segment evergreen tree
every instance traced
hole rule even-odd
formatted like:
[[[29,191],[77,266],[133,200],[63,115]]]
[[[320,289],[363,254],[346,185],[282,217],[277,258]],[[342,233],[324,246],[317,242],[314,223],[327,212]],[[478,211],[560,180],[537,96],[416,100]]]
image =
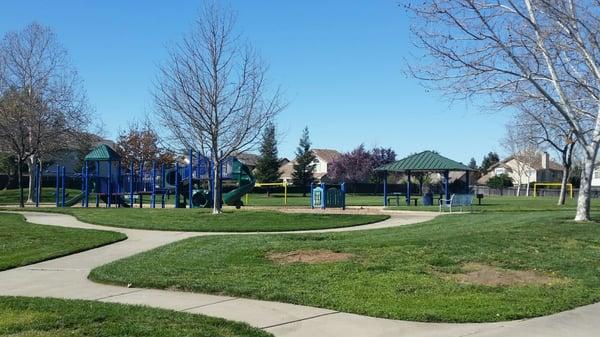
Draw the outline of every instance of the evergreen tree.
[[[489,152],[486,156],[484,156],[482,161],[481,164],[480,171],[481,169],[482,174],[485,174],[488,169],[492,166],[500,161],[499,156],[497,153],[493,152]]]
[[[301,186],[305,187],[310,185],[315,180],[313,175],[315,168],[314,162],[316,158],[311,149],[311,145],[308,128],[304,127],[303,133],[296,151],[296,162],[293,167],[294,171],[292,175],[293,184],[297,186]],[[303,192],[303,196],[306,196],[306,190],[304,187]]]
[[[279,181],[281,174],[279,170],[278,149],[277,150],[276,132],[275,125],[271,123],[265,128],[262,137],[262,141],[260,151],[260,156],[257,162],[255,176],[259,182],[275,182]],[[270,191],[267,187],[267,196],[270,196]]]
[[[468,166],[470,168],[473,170],[477,170],[478,168],[475,158],[471,158]]]

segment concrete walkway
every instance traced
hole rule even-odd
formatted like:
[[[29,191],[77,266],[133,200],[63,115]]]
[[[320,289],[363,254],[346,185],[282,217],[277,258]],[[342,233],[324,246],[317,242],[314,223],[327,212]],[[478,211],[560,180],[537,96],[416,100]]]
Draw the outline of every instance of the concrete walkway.
[[[129,304],[136,304],[185,312],[196,313],[244,322],[272,333],[276,336],[299,337],[405,336],[477,336],[481,337],[532,336],[597,336],[600,329],[600,303],[549,316],[534,319],[499,323],[469,324],[424,323],[374,318],[324,309],[290,304],[213,295],[148,289],[130,288],[98,284],[88,280],[87,275],[95,267],[176,241],[195,236],[214,235],[228,235],[233,233],[207,233],[152,231],[99,226],[83,223],[71,216],[51,213],[22,212],[30,223],[115,231],[125,233],[129,239],[117,243],[60,258],[5,271],[0,273],[0,295],[34,296],[93,300]],[[333,232],[395,227],[430,220],[438,214],[428,212],[390,212],[391,218],[383,222],[356,227],[292,232],[287,233]],[[253,233],[235,233],[235,235],[244,235]]]

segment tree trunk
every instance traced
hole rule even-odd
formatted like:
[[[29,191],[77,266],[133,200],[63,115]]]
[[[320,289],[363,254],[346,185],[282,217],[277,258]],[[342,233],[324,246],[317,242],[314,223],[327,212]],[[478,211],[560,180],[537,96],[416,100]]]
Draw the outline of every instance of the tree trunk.
[[[559,198],[557,205],[560,206],[564,205],[566,201],[567,186],[570,169],[570,168],[564,165],[563,166],[561,184]]]
[[[518,198],[520,195],[521,185],[523,185],[519,182],[517,186],[516,195]]]
[[[17,173],[17,177],[19,193],[19,207],[23,208],[24,206],[24,192],[22,184],[22,161],[18,161]]]
[[[563,175],[561,182],[561,190],[558,203],[559,206],[565,204],[566,198],[567,189],[566,189],[572,163],[572,155],[575,145],[574,141],[571,143],[567,143],[566,147],[563,149],[562,153]]]
[[[596,153],[597,145],[593,152],[594,154],[591,159],[587,150],[586,153],[586,158],[583,165],[582,169],[579,193],[578,197],[576,215],[574,221],[588,221],[591,219],[590,214],[590,199],[591,185],[594,166],[595,161],[596,157]]]
[[[213,156],[213,184],[212,188],[213,194],[213,209],[212,213],[217,214],[221,213],[221,202],[222,200],[221,195],[220,172],[220,161]]]
[[[36,161],[35,156],[32,156],[27,160],[28,174],[29,179],[28,184],[27,203],[29,204],[33,203],[34,186],[35,162]]]

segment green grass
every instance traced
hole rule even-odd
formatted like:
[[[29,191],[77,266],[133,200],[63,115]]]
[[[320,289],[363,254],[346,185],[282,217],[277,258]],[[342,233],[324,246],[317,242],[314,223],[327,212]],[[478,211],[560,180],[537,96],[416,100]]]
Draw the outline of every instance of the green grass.
[[[171,337],[187,336],[210,337],[266,337],[272,335],[244,324],[193,314],[136,306],[74,300],[64,300],[44,298],[0,297],[0,335],[4,336],[37,337],[55,337],[78,336],[101,337]]]
[[[22,215],[5,213],[0,213],[0,271],[74,253],[115,242],[127,238],[123,234],[114,232],[93,230],[89,230],[32,224],[25,221]]]
[[[17,205],[19,202],[19,189],[9,189],[7,190],[0,190],[0,204],[7,205]],[[45,203],[55,203],[55,188],[42,188],[42,192],[40,202]],[[74,189],[66,189],[67,199],[69,199],[77,194],[79,194],[81,191]],[[24,197],[26,202],[27,196],[27,187],[24,190]]]
[[[159,230],[194,231],[200,231],[217,232],[221,231],[236,232],[271,231],[288,231],[332,228],[354,226],[376,222],[388,219],[387,215],[316,214],[293,214],[269,211],[238,211],[228,210],[218,215],[213,215],[209,209],[150,209],[106,208],[40,208],[35,211],[58,212],[73,215],[81,221],[100,225],[140,229]]]
[[[507,212],[507,205],[502,211],[443,216],[423,224],[380,230],[323,234],[201,237],[188,239],[100,267],[92,271],[90,278],[96,281],[124,285],[130,283],[135,287],[164,288],[229,295],[302,304],[379,317],[424,321],[457,322],[500,321],[551,314],[600,300],[600,222],[576,223],[570,221],[574,213],[570,211]],[[535,270],[553,275],[566,281],[551,285],[489,286],[459,283],[440,276],[439,272],[456,273],[468,262],[477,262],[509,269]],[[297,263],[284,265],[272,262],[267,257],[269,253],[322,249],[354,254],[355,258],[343,262],[312,264]]]

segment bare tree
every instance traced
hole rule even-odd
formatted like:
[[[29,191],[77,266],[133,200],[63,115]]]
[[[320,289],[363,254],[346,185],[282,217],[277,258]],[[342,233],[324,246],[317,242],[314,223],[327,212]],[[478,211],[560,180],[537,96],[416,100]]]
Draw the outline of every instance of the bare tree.
[[[0,149],[14,155],[17,160],[19,186],[20,190],[19,206],[24,207],[21,165],[26,162],[29,168],[29,185],[28,202],[32,200],[33,184],[33,168],[41,156],[61,149],[69,137],[85,128],[90,122],[85,94],[82,89],[82,83],[70,63],[67,52],[57,40],[52,30],[37,23],[32,23],[20,31],[10,32],[5,35],[0,43],[0,95],[2,96],[0,106]]]
[[[236,152],[241,152],[255,145],[263,129],[283,107],[278,90],[270,91],[265,78],[267,68],[255,51],[234,33],[235,15],[231,10],[219,7],[215,2],[211,2],[203,8],[190,33],[185,36],[182,41],[170,48],[168,60],[160,67],[159,76],[154,93],[157,117],[170,133],[174,140],[185,147],[199,149],[215,163],[213,173],[215,177],[219,177],[220,165],[224,159]],[[220,186],[216,178],[212,187],[213,195],[213,213],[219,213],[221,204],[220,195]]]
[[[516,127],[523,130],[527,130],[530,140],[541,146],[544,145],[554,150],[561,158],[562,169],[561,188],[559,196],[558,205],[564,205],[566,200],[567,185],[573,164],[573,155],[577,142],[571,128],[556,112],[552,113],[551,107],[544,105],[541,106],[537,105],[532,106],[522,105],[518,114],[518,120],[515,124]]]
[[[506,124],[506,134],[502,142],[502,144],[506,149],[514,160],[513,171],[513,179],[517,186],[516,195],[520,197],[522,185],[526,183],[526,196],[529,196],[533,166],[535,161],[539,156],[537,146],[537,144],[532,141],[533,138],[530,129],[520,127],[518,121]]]
[[[458,98],[469,98],[478,95],[490,100],[498,107],[513,106],[524,103],[546,104],[556,110],[561,119],[571,128],[575,139],[581,144],[585,159],[582,169],[581,184],[575,220],[580,221],[590,219],[590,195],[592,174],[600,142],[600,42],[598,35],[600,24],[600,3],[595,0],[572,1],[534,0],[429,0],[414,6],[407,6],[417,18],[413,31],[417,42],[435,61],[430,65],[411,69],[413,74],[429,83],[434,87],[443,89]]]

